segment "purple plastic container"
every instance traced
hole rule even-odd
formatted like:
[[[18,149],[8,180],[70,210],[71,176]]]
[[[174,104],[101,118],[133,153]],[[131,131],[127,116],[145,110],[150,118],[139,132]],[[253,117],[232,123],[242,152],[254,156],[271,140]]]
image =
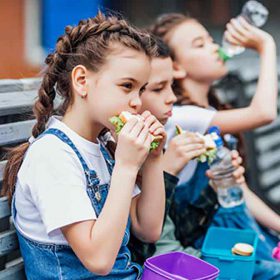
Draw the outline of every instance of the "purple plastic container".
[[[212,265],[198,258],[188,254],[181,252],[172,252],[170,253],[164,254],[152,257],[147,259],[144,265],[144,271],[142,276],[142,280],[163,280],[167,279],[178,280],[212,280],[216,279],[219,275],[219,269]]]

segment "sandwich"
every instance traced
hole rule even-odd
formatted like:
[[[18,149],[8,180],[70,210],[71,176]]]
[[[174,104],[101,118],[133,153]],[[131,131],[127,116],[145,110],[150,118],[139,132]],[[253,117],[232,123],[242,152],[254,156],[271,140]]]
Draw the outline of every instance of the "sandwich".
[[[216,140],[218,136],[215,132],[210,134],[203,135],[197,132],[195,134],[199,137],[204,140],[206,150],[207,151],[198,157],[197,158],[198,161],[202,162],[206,162],[207,161],[210,165],[216,156],[217,148],[215,141],[215,138]],[[176,125],[176,136],[185,132],[179,125]]]
[[[128,111],[124,111],[118,116],[114,116],[109,119],[110,122],[114,125],[116,134],[119,134],[121,130],[128,120],[134,117],[137,117],[140,121],[142,118],[142,116],[138,115],[133,115],[129,112]],[[157,149],[163,137],[161,135],[155,136],[152,134],[150,134],[152,142],[151,141],[150,151]]]

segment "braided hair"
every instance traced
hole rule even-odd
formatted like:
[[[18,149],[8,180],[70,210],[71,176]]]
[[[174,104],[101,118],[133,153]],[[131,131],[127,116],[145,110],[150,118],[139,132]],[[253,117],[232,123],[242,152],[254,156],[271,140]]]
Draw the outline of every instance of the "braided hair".
[[[59,113],[63,115],[69,106],[73,104],[73,94],[71,86],[71,73],[75,66],[79,65],[83,65],[88,69],[94,72],[98,72],[105,63],[107,56],[112,48],[112,43],[117,43],[129,48],[142,52],[149,56],[153,56],[156,51],[155,45],[149,34],[133,27],[125,20],[116,16],[106,16],[99,11],[96,17],[80,21],[77,26],[67,26],[63,35],[58,38],[54,52],[49,54],[45,60],[46,66],[41,84],[38,93],[38,97],[33,107],[33,111],[37,121],[32,130],[32,135],[35,139],[46,129],[46,125],[49,119],[54,113],[54,101],[57,93],[61,97],[62,103],[59,109]],[[28,141],[11,150],[8,154],[8,161],[5,168],[2,189],[2,195],[7,195],[11,201],[15,187],[17,175],[23,160],[24,155],[30,145]]]

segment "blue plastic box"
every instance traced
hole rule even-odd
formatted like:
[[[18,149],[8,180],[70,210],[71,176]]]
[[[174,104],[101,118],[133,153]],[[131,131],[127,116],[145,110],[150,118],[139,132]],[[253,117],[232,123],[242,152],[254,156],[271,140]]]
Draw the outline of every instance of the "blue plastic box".
[[[211,227],[208,231],[202,247],[202,258],[206,261],[219,268],[220,270],[219,280],[248,280],[252,279],[255,263],[255,255],[258,239],[257,235],[254,231],[248,230],[242,230],[229,228],[215,227]],[[254,247],[254,253],[250,256],[239,256],[232,253],[231,248],[237,243],[248,243]]]

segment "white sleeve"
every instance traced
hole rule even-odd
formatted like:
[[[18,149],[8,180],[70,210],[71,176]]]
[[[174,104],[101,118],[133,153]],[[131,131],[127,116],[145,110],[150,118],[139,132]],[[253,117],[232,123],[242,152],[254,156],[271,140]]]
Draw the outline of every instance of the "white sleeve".
[[[28,170],[30,179],[28,183],[33,200],[39,212],[48,234],[54,230],[73,223],[86,220],[96,219],[96,215],[86,191],[86,180],[80,164],[73,151],[62,142],[54,141],[52,146],[48,144],[43,151],[42,150],[33,151]]]
[[[183,130],[194,132],[198,132],[204,134],[207,130],[216,112],[215,110],[207,109],[196,106],[190,105],[184,105],[182,106],[174,106],[173,110],[173,114],[171,118],[167,121],[166,128],[167,134],[169,139],[175,135],[175,125],[177,124],[181,126]]]
[[[135,186],[133,190],[132,197],[133,199],[135,197],[141,193],[141,191],[138,185],[136,183]]]

